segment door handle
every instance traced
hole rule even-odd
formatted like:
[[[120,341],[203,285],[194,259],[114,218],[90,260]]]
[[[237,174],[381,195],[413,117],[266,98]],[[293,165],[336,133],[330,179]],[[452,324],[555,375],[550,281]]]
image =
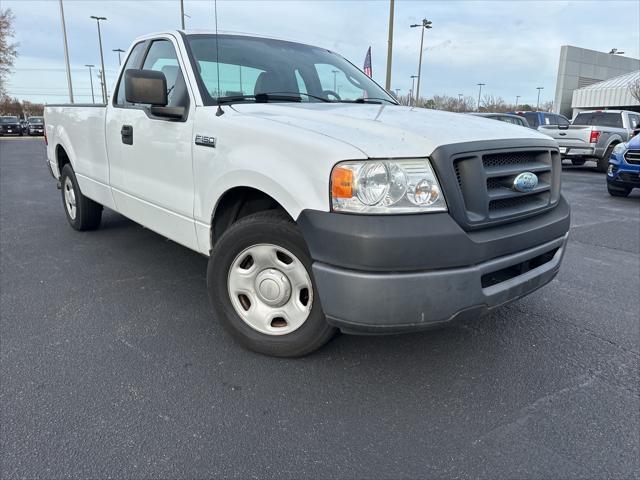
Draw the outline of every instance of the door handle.
[[[130,125],[123,125],[121,129],[122,144],[123,143],[129,145],[133,145],[133,127]]]

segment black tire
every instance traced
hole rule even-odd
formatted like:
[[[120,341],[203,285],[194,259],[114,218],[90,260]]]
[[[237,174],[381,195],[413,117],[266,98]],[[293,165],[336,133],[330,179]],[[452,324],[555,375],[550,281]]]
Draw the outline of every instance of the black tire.
[[[574,158],[576,159],[571,159],[572,164],[576,166],[580,166],[585,164],[586,160],[581,158]]]
[[[611,144],[606,150],[602,158],[598,159],[597,164],[597,171],[599,172],[606,173],[611,155],[615,146],[615,144]]]
[[[62,169],[60,181],[62,186],[61,190],[63,206],[67,220],[73,229],[80,231],[94,230],[100,225],[103,208],[102,205],[84,196],[79,187],[74,171],[70,164],[66,164]],[[67,202],[66,192],[71,185],[75,197],[75,218],[70,213],[71,209]],[[70,186],[67,182],[67,178],[71,182]]]
[[[231,335],[244,347],[262,354],[280,357],[298,357],[306,355],[320,348],[334,336],[336,329],[327,323],[320,302],[311,268],[312,261],[303,237],[292,220],[282,212],[271,210],[253,214],[241,219],[228,228],[215,245],[208,263],[207,276],[208,291],[216,318]],[[238,314],[232,305],[228,289],[229,270],[237,256],[247,248],[260,244],[272,244],[287,250],[297,257],[304,266],[311,280],[313,289],[313,302],[307,318],[298,329],[283,335],[271,335],[259,332],[247,324]]]
[[[630,193],[632,188],[617,187],[610,184],[607,184],[607,189],[609,193],[611,196],[620,197],[627,197]]]

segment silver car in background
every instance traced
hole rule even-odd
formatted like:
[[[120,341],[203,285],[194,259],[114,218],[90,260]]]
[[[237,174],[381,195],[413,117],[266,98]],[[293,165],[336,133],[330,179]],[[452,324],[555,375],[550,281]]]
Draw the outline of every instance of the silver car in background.
[[[640,113],[631,111],[617,110],[596,110],[579,112],[570,126],[556,125],[540,126],[539,131],[552,137],[558,142],[562,158],[570,159],[574,165],[582,165],[588,160],[595,161],[599,172],[606,172],[609,159],[616,145],[627,141],[632,137],[634,129],[640,124]]]

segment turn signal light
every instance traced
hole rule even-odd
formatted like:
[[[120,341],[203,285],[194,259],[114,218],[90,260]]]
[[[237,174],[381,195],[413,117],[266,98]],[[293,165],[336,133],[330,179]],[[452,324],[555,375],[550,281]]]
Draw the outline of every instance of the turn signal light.
[[[353,198],[353,183],[354,177],[353,170],[338,166],[333,169],[331,177],[331,188],[332,198]]]

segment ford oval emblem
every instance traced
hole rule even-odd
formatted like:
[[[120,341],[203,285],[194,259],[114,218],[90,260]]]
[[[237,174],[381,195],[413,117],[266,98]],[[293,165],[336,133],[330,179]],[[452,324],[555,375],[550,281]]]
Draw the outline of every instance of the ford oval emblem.
[[[534,173],[528,172],[523,172],[516,176],[513,182],[513,186],[512,188],[516,191],[525,193],[530,192],[535,189],[538,184],[538,177]]]

